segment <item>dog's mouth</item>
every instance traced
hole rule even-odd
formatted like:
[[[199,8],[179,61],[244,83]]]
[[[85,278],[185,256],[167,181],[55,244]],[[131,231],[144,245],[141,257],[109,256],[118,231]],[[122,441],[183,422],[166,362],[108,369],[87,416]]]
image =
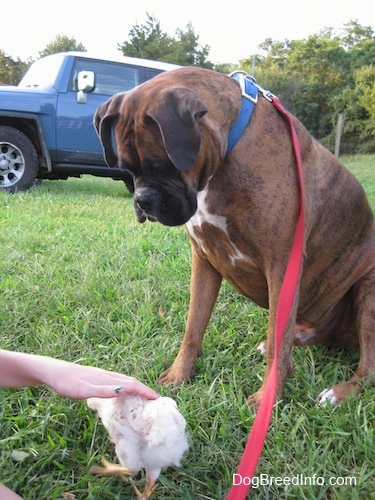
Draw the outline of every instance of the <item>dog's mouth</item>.
[[[137,220],[139,223],[143,223],[147,220],[151,222],[156,222],[158,221],[157,217],[146,213],[138,203],[134,203],[134,206]]]
[[[196,201],[196,197],[187,198],[184,193],[180,196],[174,196],[169,193],[162,197],[157,190],[153,189],[142,188],[135,191],[134,198],[134,209],[138,223],[144,223],[147,219],[151,222],[158,222],[167,226],[177,226],[185,224],[195,212],[197,206]]]

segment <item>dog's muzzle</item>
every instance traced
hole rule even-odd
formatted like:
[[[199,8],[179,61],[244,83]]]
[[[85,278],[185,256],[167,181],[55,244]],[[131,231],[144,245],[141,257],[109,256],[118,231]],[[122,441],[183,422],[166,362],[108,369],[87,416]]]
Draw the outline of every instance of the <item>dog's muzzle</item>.
[[[157,191],[151,188],[141,188],[135,191],[134,198],[134,206],[138,222],[143,223],[148,219],[149,221],[154,222],[158,220],[156,214],[156,208],[159,202],[159,197]]]
[[[158,189],[152,186],[143,187],[135,188],[134,199],[134,208],[138,222],[143,223],[148,219],[153,222],[156,221],[164,225],[171,226],[176,226],[185,224],[195,212],[197,207],[197,201],[194,193],[187,193],[186,190],[172,189],[169,185],[169,189]]]

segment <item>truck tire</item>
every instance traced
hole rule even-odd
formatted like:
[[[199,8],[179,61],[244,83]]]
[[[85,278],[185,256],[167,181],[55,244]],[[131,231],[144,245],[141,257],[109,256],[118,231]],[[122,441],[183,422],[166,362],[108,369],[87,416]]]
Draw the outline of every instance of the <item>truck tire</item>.
[[[17,191],[27,190],[34,185],[38,171],[38,157],[34,146],[27,136],[15,128],[7,126],[0,126],[0,189],[13,193]]]

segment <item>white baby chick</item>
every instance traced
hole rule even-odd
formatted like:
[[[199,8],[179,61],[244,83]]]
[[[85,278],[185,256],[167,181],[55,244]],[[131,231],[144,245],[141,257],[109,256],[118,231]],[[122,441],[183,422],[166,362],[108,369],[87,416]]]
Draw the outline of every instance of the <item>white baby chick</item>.
[[[87,400],[88,407],[96,410],[108,432],[110,440],[115,444],[115,451],[121,465],[111,464],[103,459],[102,461],[103,467],[94,467],[90,470],[95,473],[116,475],[123,477],[136,475],[141,469],[145,469],[146,475],[146,486],[142,495],[132,482],[133,489],[140,500],[146,500],[150,498],[153,489],[163,467],[174,465],[179,466],[183,454],[188,448],[185,419],[178,410],[176,402],[168,397],[160,397],[155,400],[148,400],[136,395],[125,395],[119,397],[106,399],[98,398],[91,398]]]

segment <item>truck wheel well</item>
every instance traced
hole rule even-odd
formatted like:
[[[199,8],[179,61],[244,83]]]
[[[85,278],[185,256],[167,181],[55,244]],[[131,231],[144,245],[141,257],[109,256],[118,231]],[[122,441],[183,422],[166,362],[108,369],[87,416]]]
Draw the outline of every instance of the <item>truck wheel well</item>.
[[[20,131],[26,135],[35,147],[38,156],[39,168],[43,169],[47,167],[46,159],[42,149],[40,138],[36,122],[32,119],[9,117],[2,116],[4,117],[0,117],[0,125],[9,126],[14,128]]]

